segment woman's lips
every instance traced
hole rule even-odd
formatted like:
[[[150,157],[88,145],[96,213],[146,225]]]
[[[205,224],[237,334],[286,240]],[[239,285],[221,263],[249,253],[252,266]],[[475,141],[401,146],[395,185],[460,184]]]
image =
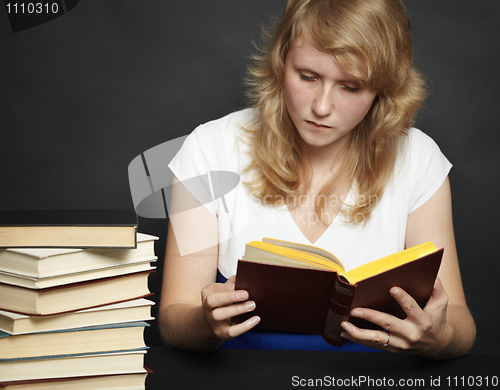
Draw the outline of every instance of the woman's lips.
[[[323,130],[331,128],[331,126],[329,126],[314,122],[315,121],[310,121],[306,120],[310,127],[316,130]]]

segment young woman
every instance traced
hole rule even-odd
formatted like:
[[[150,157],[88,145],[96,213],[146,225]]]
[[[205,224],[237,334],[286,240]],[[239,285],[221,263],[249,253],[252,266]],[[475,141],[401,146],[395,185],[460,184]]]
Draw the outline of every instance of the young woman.
[[[349,269],[429,240],[446,250],[431,298],[423,309],[402,289],[395,287],[389,291],[408,316],[404,320],[366,308],[355,309],[351,314],[375,323],[388,331],[360,329],[344,321],[342,336],[350,341],[343,350],[356,349],[360,346],[394,352],[415,353],[437,359],[457,357],[471,349],[475,336],[475,325],[465,302],[454,240],[448,173],[451,165],[431,139],[412,125],[416,113],[425,98],[423,78],[413,66],[413,52],[408,18],[400,0],[289,0],[282,19],[268,39],[266,45],[249,71],[251,107],[198,127],[186,140],[181,150],[169,166],[179,182],[211,171],[231,171],[241,174],[241,183],[223,198],[195,208],[182,205],[193,195],[182,185],[174,186],[160,310],[160,328],[165,345],[191,350],[211,350],[230,340],[241,340],[253,347],[286,348],[289,343],[306,343],[305,348],[314,348],[314,336],[269,334],[251,330],[261,320],[255,316],[240,324],[231,323],[231,317],[256,309],[246,291],[235,291],[234,285],[237,260],[242,256],[247,242],[268,237],[317,245],[337,255]],[[282,340],[283,345],[276,347],[275,340]],[[189,211],[175,214],[176,209]]]

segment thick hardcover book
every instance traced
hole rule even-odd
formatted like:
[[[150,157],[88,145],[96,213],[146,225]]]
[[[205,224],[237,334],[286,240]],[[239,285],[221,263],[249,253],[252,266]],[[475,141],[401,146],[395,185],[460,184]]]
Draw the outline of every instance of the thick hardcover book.
[[[0,331],[0,360],[30,358],[103,352],[125,350],[141,349],[146,347],[143,336],[145,327],[150,325],[145,322],[129,322],[117,324],[110,324],[66,330],[57,330],[49,332],[36,333],[21,335],[11,335]]]
[[[124,323],[134,321],[145,321],[154,319],[151,315],[151,307],[155,302],[143,298],[139,298],[118,303],[66,313],[47,316],[30,316],[12,312],[0,310],[0,331],[13,335],[17,335],[33,333],[47,332],[66,329],[72,329],[91,326],[104,325],[112,323]]]
[[[30,315],[45,315],[58,314],[116,303],[151,295],[148,286],[148,276],[152,271],[146,271],[132,274],[71,284],[70,285],[41,289],[32,289],[0,283],[0,309],[13,312]]]
[[[154,243],[157,237],[137,232],[137,248],[94,248],[90,249],[50,248],[14,248],[0,249],[0,283],[10,284],[37,289],[69,284],[87,280],[99,279],[153,269],[149,264],[157,260],[154,251]]]
[[[377,328],[374,324],[350,316],[351,309],[358,307],[372,308],[404,319],[406,315],[388,291],[396,285],[406,290],[423,308],[431,295],[433,287],[441,262],[443,251],[428,243],[406,250],[355,269],[345,273],[337,258],[330,269],[318,265],[326,260],[318,257],[323,250],[309,246],[304,246],[303,257],[308,260],[302,266],[300,258],[302,254],[270,247],[266,244],[256,250],[252,244],[258,245],[263,243],[249,243],[244,258],[238,262],[236,281],[236,289],[248,290],[251,301],[256,301],[256,308],[253,312],[237,317],[235,321],[240,322],[254,315],[261,316],[259,327],[276,330],[323,335],[324,340],[335,346],[341,346],[345,341],[340,335],[342,329],[340,325],[342,321],[349,321],[360,327],[367,328]],[[292,259],[292,265],[287,265],[278,258],[287,256]],[[295,251],[300,244],[281,242]],[[267,241],[277,243],[277,239]],[[266,256],[265,251],[271,254]]]
[[[82,210],[0,210],[0,247],[14,248],[19,247],[45,247],[68,248],[136,248],[137,215],[133,209],[109,209],[97,210],[86,209]]]

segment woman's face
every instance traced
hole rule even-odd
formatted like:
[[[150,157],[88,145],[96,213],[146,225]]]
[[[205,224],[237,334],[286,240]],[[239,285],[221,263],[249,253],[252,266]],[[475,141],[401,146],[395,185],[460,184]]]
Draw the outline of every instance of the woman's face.
[[[302,38],[297,38],[286,56],[284,75],[284,99],[290,116],[302,139],[313,151],[326,150],[336,153],[347,146],[351,130],[362,120],[369,110],[377,92],[363,86],[355,77],[342,69],[333,55],[321,52]]]

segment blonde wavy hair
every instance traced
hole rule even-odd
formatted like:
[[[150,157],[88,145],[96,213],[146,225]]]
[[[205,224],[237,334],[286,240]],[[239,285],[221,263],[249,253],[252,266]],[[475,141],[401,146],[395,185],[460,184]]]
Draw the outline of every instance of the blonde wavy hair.
[[[343,69],[377,92],[374,102],[364,119],[352,130],[348,147],[338,174],[333,176],[320,190],[315,211],[324,223],[330,223],[326,211],[326,201],[340,179],[356,184],[357,200],[343,209],[347,222],[356,223],[354,216],[363,216],[362,221],[368,220],[377,200],[381,198],[393,171],[402,139],[413,124],[417,112],[426,97],[424,77],[413,67],[413,47],[410,31],[410,23],[404,7],[400,0],[288,0],[283,17],[270,33],[265,34],[264,41],[248,70],[248,96],[253,107],[257,108],[258,115],[247,129],[252,152],[252,161],[245,171],[252,172],[251,178],[244,183],[257,198],[275,206],[282,205],[285,198],[302,195],[304,188],[300,183],[307,180],[307,164],[301,149],[301,139],[288,113],[283,96],[284,68],[286,56],[297,37],[303,37],[323,52],[332,54]]]

